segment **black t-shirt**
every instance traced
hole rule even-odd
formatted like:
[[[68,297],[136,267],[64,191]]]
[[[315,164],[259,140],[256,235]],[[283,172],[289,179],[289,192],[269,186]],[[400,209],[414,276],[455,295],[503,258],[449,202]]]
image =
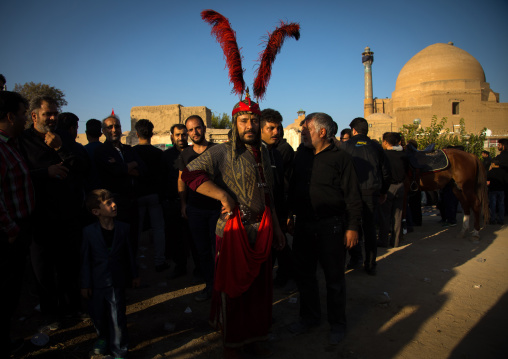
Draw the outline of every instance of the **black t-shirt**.
[[[139,178],[136,189],[138,196],[144,196],[152,194],[160,194],[161,190],[161,185],[162,173],[160,164],[161,164],[162,155],[163,151],[158,148],[151,145],[135,145],[133,148],[144,163],[146,167],[145,175]]]
[[[200,209],[209,209],[211,210],[216,209],[220,209],[220,202],[214,199],[196,192],[188,188],[187,193],[187,204]],[[193,146],[189,146],[182,151],[179,158],[178,164],[180,171],[183,171],[190,162],[202,154],[194,152]],[[206,151],[216,143],[209,142],[207,147],[205,151]]]
[[[409,161],[406,153],[402,151],[390,150],[386,150],[385,153],[389,162],[390,166],[391,174],[391,183],[395,184],[403,182],[405,178],[408,171],[409,165]]]

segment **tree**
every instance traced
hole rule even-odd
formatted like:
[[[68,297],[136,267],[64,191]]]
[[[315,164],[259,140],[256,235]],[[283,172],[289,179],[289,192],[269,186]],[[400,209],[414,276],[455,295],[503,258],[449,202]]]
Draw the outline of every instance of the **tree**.
[[[226,113],[222,113],[222,114],[219,118],[219,115],[213,112],[211,122],[212,128],[219,129],[228,129],[232,128],[232,124],[231,117]]]
[[[464,119],[460,119],[458,132],[450,132],[445,126],[448,118],[444,117],[438,122],[437,117],[433,116],[430,126],[425,128],[414,125],[403,125],[401,131],[406,141],[411,140],[416,140],[419,148],[424,148],[429,145],[434,143],[437,149],[441,149],[449,145],[460,145],[464,147],[465,151],[474,154],[481,159],[481,153],[484,148],[484,143],[486,139],[486,128],[482,129],[479,134],[467,133]]]
[[[46,84],[30,82],[22,85],[16,83],[14,87],[13,91],[18,93],[27,99],[30,103],[36,98],[40,96],[49,96],[55,99],[57,103],[58,109],[60,112],[61,107],[67,105],[67,101],[65,99],[65,94],[60,90],[52,86]],[[27,127],[31,126],[32,121],[30,112],[27,115],[28,120],[27,123]]]

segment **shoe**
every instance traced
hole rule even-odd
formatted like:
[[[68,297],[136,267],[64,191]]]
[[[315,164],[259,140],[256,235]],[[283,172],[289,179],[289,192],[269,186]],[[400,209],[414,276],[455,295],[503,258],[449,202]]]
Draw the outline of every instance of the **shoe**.
[[[155,270],[158,272],[162,272],[170,268],[170,264],[167,262],[162,262],[164,263],[155,266]]]
[[[276,276],[276,277],[273,281],[273,286],[277,288],[284,288],[287,284],[289,280],[289,278],[281,276]]]
[[[441,225],[444,227],[453,227],[457,225],[456,221],[455,223],[454,223],[446,221],[447,222],[445,222]]]
[[[93,349],[94,350],[92,350],[95,355],[104,355],[106,352],[107,347],[107,343],[106,341],[102,339],[98,339],[94,344]]]
[[[332,332],[330,333],[329,342],[330,345],[336,345],[340,343],[343,339],[345,336],[345,332],[343,331],[339,331],[337,332]]]
[[[211,299],[212,295],[211,289],[205,288],[197,295],[194,298],[196,302],[203,302],[208,300]]]
[[[361,258],[354,258],[352,257],[347,265],[347,269],[356,269],[361,268],[362,263],[363,259]]]
[[[297,335],[302,334],[303,334],[309,331],[309,325],[302,321],[298,321],[300,322],[295,322],[289,325],[288,325],[287,329],[292,333]]]
[[[14,354],[20,350],[24,345],[24,339],[22,338],[15,338],[17,339],[10,340],[8,344],[8,354],[10,355]]]
[[[51,331],[55,331],[59,329],[61,325],[62,324],[58,321],[53,321],[55,322],[50,322],[50,323],[41,327],[40,327],[38,331],[42,333],[46,333]]]
[[[273,354],[273,350],[269,348],[266,344],[259,342],[252,342],[254,343],[245,344],[244,347],[244,351],[259,357],[268,357],[272,355]]]
[[[377,272],[376,266],[370,267],[365,266],[365,270],[368,275],[374,276],[378,273]]]
[[[178,278],[186,275],[187,274],[187,270],[183,269],[179,269],[178,267],[175,267],[174,271],[167,276],[167,279],[171,279],[170,280]]]

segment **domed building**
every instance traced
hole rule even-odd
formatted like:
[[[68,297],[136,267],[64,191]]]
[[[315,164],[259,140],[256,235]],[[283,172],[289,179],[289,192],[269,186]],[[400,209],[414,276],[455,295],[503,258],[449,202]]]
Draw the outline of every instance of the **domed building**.
[[[439,120],[446,116],[447,120],[446,126],[453,132],[458,128],[460,119],[464,119],[467,132],[478,133],[486,126],[490,137],[495,144],[497,138],[508,136],[508,103],[499,103],[499,94],[493,91],[486,79],[484,71],[481,65],[472,55],[450,43],[446,44],[438,43],[429,46],[419,52],[408,61],[399,73],[391,99],[380,99],[372,98],[372,94],[367,92],[372,90],[372,83],[369,89],[367,85],[368,77],[372,77],[370,66],[373,61],[373,53],[367,48],[363,54],[365,70],[366,88],[364,116],[371,126],[369,134],[372,138],[380,138],[383,133],[391,130],[397,131],[405,124],[413,124],[417,118],[423,127],[429,126],[434,115]],[[369,61],[364,61],[366,52],[370,56]]]

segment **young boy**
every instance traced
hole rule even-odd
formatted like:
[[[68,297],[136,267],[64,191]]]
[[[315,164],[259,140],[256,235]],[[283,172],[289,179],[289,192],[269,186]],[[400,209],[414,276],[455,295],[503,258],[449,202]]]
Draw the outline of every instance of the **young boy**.
[[[84,228],[83,233],[81,277],[81,291],[83,296],[90,300],[89,306],[90,314],[97,332],[98,338],[93,349],[94,354],[106,354],[108,347],[112,355],[117,358],[126,358],[128,351],[126,325],[126,311],[125,288],[130,285],[134,287],[139,286],[139,279],[133,253],[129,240],[129,225],[115,220],[117,213],[116,205],[110,192],[104,189],[99,189],[89,192],[86,201],[87,208],[99,221]]]
[[[505,207],[504,202],[504,190],[506,185],[505,180],[505,171],[499,167],[499,160],[495,159],[492,160],[490,169],[487,173],[488,192],[490,212],[490,224],[504,224],[504,211]]]

